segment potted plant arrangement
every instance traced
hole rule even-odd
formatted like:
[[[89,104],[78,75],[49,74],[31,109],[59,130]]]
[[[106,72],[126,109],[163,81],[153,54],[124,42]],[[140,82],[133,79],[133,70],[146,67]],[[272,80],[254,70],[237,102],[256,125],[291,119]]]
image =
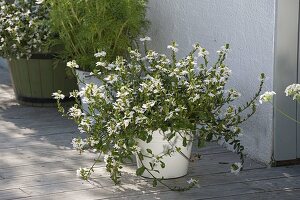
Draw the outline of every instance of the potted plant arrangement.
[[[1,9],[0,14],[0,56],[1,56],[9,60],[11,75],[17,100],[22,103],[36,106],[55,105],[51,96],[53,92],[59,89],[63,89],[66,95],[71,91],[77,88],[75,76],[67,76],[66,71],[66,67],[64,63],[55,61],[54,56],[51,51],[48,50],[47,45],[50,38],[54,37],[49,28],[49,7],[44,5],[42,1],[37,1],[19,0],[8,2],[10,1],[1,0],[0,5]]]
[[[177,58],[178,45],[174,42],[167,47],[171,52],[171,57],[146,49],[146,42],[151,39],[147,37],[140,40],[145,43],[145,57],[138,49],[133,50],[129,49],[129,58],[118,57],[112,62],[105,62],[106,54],[100,54],[98,62],[104,62],[101,68],[94,71],[95,76],[103,83],[100,87],[92,83],[86,85],[82,90],[70,93],[78,100],[76,104],[68,110],[61,106],[60,102],[65,96],[59,91],[53,94],[58,104],[59,111],[73,119],[78,125],[80,132],[85,133],[87,137],[81,138],[74,138],[72,142],[74,147],[79,151],[93,150],[99,152],[99,156],[103,155],[107,170],[110,174],[111,179],[117,184],[120,180],[122,166],[135,155],[137,163],[136,175],[153,178],[153,185],[156,186],[158,182],[174,190],[182,191],[190,188],[197,184],[197,180],[191,179],[189,187],[171,187],[165,184],[163,179],[179,177],[186,174],[193,141],[197,141],[199,148],[205,141],[218,140],[224,140],[230,144],[240,156],[241,162],[232,164],[231,170],[235,173],[242,169],[244,161],[243,147],[238,138],[241,131],[239,125],[252,116],[256,110],[256,103],[259,97],[264,81],[264,74],[261,74],[261,81],[257,93],[244,105],[236,107],[233,102],[241,96],[236,90],[225,87],[232,70],[224,63],[229,47],[228,43],[218,51],[218,59],[212,66],[208,61],[209,52],[198,44],[194,45],[192,51],[185,57],[181,59]],[[78,175],[87,180],[93,171],[93,167],[78,169]],[[78,98],[85,98],[88,103],[88,112],[83,111]],[[75,61],[72,67],[77,65]],[[100,158],[94,162],[100,162]]]

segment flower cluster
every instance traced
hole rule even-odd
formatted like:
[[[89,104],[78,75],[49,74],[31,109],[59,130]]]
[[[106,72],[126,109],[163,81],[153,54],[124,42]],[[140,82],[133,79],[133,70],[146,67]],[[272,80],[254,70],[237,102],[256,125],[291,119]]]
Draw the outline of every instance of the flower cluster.
[[[261,104],[265,102],[271,102],[273,98],[273,97],[276,93],[273,91],[266,91],[265,93],[260,96],[260,100],[259,101]]]
[[[293,100],[295,100],[300,101],[300,84],[291,84],[293,85],[289,85],[285,90],[286,97],[287,96],[292,96]]]
[[[92,172],[93,171],[89,168],[79,168],[77,171],[77,176],[78,176],[85,180],[89,180],[88,179],[90,176]]]
[[[102,81],[102,85],[88,84],[80,91],[75,91],[70,94],[76,98],[78,103],[67,112],[71,118],[77,122],[80,130],[86,134],[85,140],[74,139],[73,143],[75,148],[81,151],[85,148],[95,149],[99,152],[106,154],[105,160],[106,168],[114,182],[118,183],[121,174],[120,170],[125,161],[135,154],[142,160],[145,155],[138,147],[137,139],[148,142],[152,141],[152,133],[158,129],[170,133],[166,140],[170,141],[176,133],[180,133],[184,147],[190,138],[198,141],[199,145],[206,141],[210,141],[214,138],[225,141],[233,145],[242,160],[240,164],[233,164],[233,172],[242,170],[243,159],[243,147],[237,138],[241,131],[239,125],[253,115],[256,109],[256,102],[259,97],[264,80],[263,73],[258,92],[245,105],[237,106],[231,105],[241,96],[236,90],[225,87],[231,74],[231,70],[224,62],[229,49],[228,43],[218,51],[218,60],[211,65],[208,61],[209,52],[198,44],[194,45],[192,51],[186,56],[181,59],[176,59],[176,53],[179,49],[179,45],[175,42],[168,46],[171,53],[171,58],[165,55],[146,48],[146,43],[152,39],[146,37],[141,39],[146,51],[144,55],[138,50],[129,49],[129,60],[119,57],[112,63],[106,62],[106,52],[99,52],[94,55],[98,60],[96,64],[97,68],[91,73]],[[79,112],[79,97],[88,105],[88,111]],[[146,169],[149,173],[155,169],[144,166],[136,171],[138,175]],[[78,65],[73,61],[68,64],[74,71],[74,66]],[[174,150],[168,150],[164,156],[169,156]],[[164,166],[160,158],[153,158]],[[197,181],[191,180],[189,184],[196,185]],[[160,180],[154,177],[154,185]],[[89,144],[91,140],[95,141],[93,145]],[[175,147],[176,152],[181,150]],[[59,104],[59,110],[63,110]]]
[[[1,31],[0,40],[0,56],[11,59],[14,58],[25,58],[29,59],[33,53],[41,52],[45,43],[50,36],[50,29],[48,23],[45,22],[48,18],[49,9],[47,6],[43,6],[43,1],[25,0],[17,0],[12,3],[8,1],[4,0],[0,0],[0,33]]]
[[[292,84],[288,86],[287,86],[285,90],[286,97],[287,96],[293,97],[292,98],[293,100],[300,101],[300,84]],[[277,94],[273,91],[266,91],[265,93],[260,96],[260,100],[259,100],[261,104],[265,102],[269,102],[272,103],[273,96]]]

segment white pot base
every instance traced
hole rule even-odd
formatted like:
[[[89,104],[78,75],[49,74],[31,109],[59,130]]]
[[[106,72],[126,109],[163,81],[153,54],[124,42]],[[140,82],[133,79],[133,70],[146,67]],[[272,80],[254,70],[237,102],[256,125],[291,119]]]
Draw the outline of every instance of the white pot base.
[[[176,134],[174,138],[168,142],[166,138],[167,132],[163,133],[161,130],[153,131],[153,139],[149,144],[141,140],[138,140],[138,144],[141,149],[141,152],[145,155],[149,155],[145,149],[151,149],[155,156],[163,154],[165,152],[166,148],[170,149],[172,147],[180,147],[182,152],[185,156],[181,155],[181,153],[175,151],[170,158],[167,154],[161,159],[165,164],[165,168],[161,168],[160,163],[157,163],[154,169],[159,171],[160,173],[154,172],[156,171],[151,171],[152,175],[146,170],[142,175],[142,177],[149,178],[153,178],[153,176],[157,178],[171,179],[175,178],[179,178],[187,175],[189,163],[189,159],[191,155],[192,146],[192,142],[188,142],[187,146],[185,148],[182,144],[183,140],[179,134]],[[148,163],[153,161],[153,158],[148,158],[144,157],[143,164],[150,170],[150,164]],[[139,168],[143,165],[137,156],[137,167]],[[188,136],[187,139],[191,139],[191,136]]]

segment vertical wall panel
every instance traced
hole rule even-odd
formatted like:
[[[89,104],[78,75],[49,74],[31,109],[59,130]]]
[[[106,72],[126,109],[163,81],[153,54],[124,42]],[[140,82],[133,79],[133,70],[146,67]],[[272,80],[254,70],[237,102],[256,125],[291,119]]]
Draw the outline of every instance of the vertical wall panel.
[[[277,94],[275,100],[275,107],[279,108],[293,117],[296,118],[296,103],[289,98],[285,96],[284,91],[286,86],[297,81],[298,49],[298,32],[299,10],[299,0],[277,0],[277,22],[276,33],[275,56],[275,62],[274,85],[274,89]],[[296,123],[287,118],[281,114],[275,109],[274,112],[274,157],[276,161],[289,160],[297,159],[297,136]]]
[[[298,79],[297,81],[299,84],[300,80],[300,65],[299,67],[300,63],[300,40],[299,42],[300,34],[300,26],[299,28],[300,20],[300,2],[299,4],[299,8],[298,25],[298,64],[297,68],[298,72],[298,77],[297,77]],[[297,158],[300,158],[300,125],[298,122],[297,124],[297,147],[296,145],[297,153]],[[297,119],[299,122],[300,118],[300,105],[298,102],[297,104]]]

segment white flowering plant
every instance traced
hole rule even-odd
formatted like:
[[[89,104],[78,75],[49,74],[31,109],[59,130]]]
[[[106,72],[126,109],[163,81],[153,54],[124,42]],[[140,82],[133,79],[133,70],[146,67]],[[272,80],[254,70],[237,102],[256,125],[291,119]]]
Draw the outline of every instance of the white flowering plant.
[[[148,49],[146,43],[151,39],[147,37],[140,39],[145,45],[145,56],[138,50],[129,49],[130,56],[127,60],[122,57],[117,57],[113,63],[106,62],[106,52],[100,52],[94,55],[98,60],[96,65],[102,67],[90,73],[101,80],[102,85],[98,86],[92,83],[87,85],[79,91],[73,91],[70,95],[76,98],[77,103],[71,108],[67,110],[61,106],[60,101],[63,97],[60,91],[54,94],[58,104],[59,111],[75,120],[81,133],[85,134],[84,138],[75,138],[72,143],[77,150],[81,152],[91,149],[105,155],[104,160],[111,178],[116,184],[120,182],[121,170],[125,162],[132,159],[132,156],[137,154],[138,159],[143,160],[145,156],[154,156],[151,149],[147,149],[148,154],[144,154],[137,145],[137,138],[148,143],[152,141],[152,132],[159,129],[170,132],[166,140],[170,141],[179,132],[185,147],[190,140],[196,140],[200,148],[205,141],[224,140],[230,144],[240,156],[242,162],[233,164],[231,170],[235,173],[242,169],[244,161],[243,147],[238,137],[241,132],[240,125],[254,114],[256,110],[256,103],[259,97],[264,81],[264,74],[261,74],[261,79],[258,90],[250,100],[243,105],[236,107],[233,102],[240,97],[240,93],[233,89],[227,89],[226,85],[231,74],[231,69],[224,63],[229,49],[228,43],[218,51],[218,60],[211,65],[208,58],[209,52],[198,44],[194,45],[192,51],[182,59],[177,59],[178,44],[174,42],[168,46],[171,56],[167,56]],[[172,190],[186,190],[196,185],[197,181],[193,179],[187,187],[171,187],[165,184],[163,179],[153,176],[153,183],[154,187],[158,182],[168,187]],[[152,174],[155,170],[152,162],[148,168],[142,162],[142,166],[136,170],[136,175],[142,175],[146,171]],[[180,152],[180,148],[176,148],[166,151],[165,155],[155,158],[163,169],[166,164],[162,160],[163,156],[170,156],[175,150]],[[81,168],[78,172],[86,180],[93,170],[94,164],[91,168],[85,169]],[[88,106],[88,110],[83,111],[80,105],[80,97]],[[79,68],[75,61],[71,61],[67,65],[72,68]]]
[[[29,59],[33,53],[37,53],[42,51],[48,39],[51,35],[48,22],[47,21],[49,13],[49,7],[43,5],[43,1],[27,0],[16,0],[12,2],[5,0],[0,0],[0,56],[10,59],[15,58],[25,58]]]

